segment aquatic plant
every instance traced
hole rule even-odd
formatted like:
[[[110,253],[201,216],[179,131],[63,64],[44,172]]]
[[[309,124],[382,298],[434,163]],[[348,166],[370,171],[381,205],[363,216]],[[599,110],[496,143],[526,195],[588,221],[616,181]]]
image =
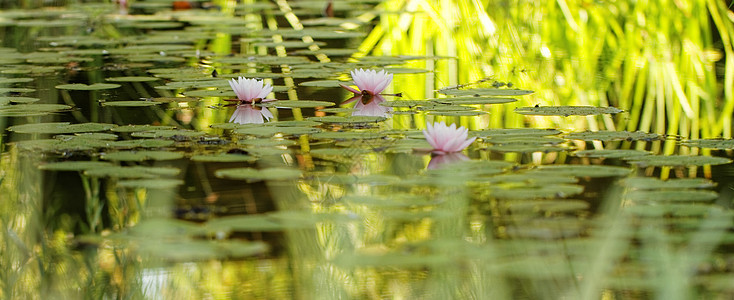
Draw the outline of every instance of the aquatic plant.
[[[271,91],[272,93],[273,88],[270,84],[266,84],[261,80],[246,78],[241,76],[236,79],[232,79],[228,81],[229,84],[234,91],[240,103],[244,102],[249,104],[254,103],[265,102],[275,100],[273,99],[264,99]]]
[[[228,81],[229,84],[234,91],[238,99],[233,101],[239,101],[236,109],[232,115],[229,121],[240,124],[255,123],[264,123],[263,116],[268,121],[275,116],[266,108],[261,108],[255,107],[251,104],[272,101],[275,99],[264,99],[274,89],[270,84],[266,84],[261,80],[251,79],[240,76],[236,79],[232,79]]]
[[[433,124],[428,123],[423,131],[423,133],[426,139],[433,148],[433,153],[438,154],[444,154],[461,151],[473,143],[476,137],[468,138],[468,129],[462,126],[457,128],[455,123],[448,126],[443,122]]]

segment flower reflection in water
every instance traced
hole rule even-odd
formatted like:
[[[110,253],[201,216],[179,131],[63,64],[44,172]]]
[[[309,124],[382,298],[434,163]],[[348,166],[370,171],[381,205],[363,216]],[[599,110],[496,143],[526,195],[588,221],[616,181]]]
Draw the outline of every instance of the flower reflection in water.
[[[270,84],[265,84],[263,80],[250,79],[242,77],[235,78],[228,81],[238,98],[226,101],[237,101],[237,107],[229,121],[240,124],[255,123],[264,123],[264,118],[269,120],[275,116],[267,109],[253,106],[253,104],[271,101],[275,99],[264,99],[268,94],[272,92],[273,88]]]
[[[437,169],[456,162],[465,161],[470,159],[462,153],[458,152],[453,153],[433,155],[426,169]]]
[[[264,123],[264,118],[268,120],[268,121],[275,116],[267,109],[263,108],[255,107],[250,104],[239,104],[228,122],[232,122],[240,124],[257,123]]]

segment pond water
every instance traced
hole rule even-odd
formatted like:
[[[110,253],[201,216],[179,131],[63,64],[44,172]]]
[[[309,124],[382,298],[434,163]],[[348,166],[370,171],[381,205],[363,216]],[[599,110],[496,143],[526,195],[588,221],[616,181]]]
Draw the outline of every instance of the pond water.
[[[530,121],[508,128],[495,126],[504,113],[520,120],[625,122],[631,112],[609,106],[549,105],[536,98],[541,91],[512,78],[484,77],[467,82],[442,81],[442,64],[463,59],[438,55],[380,56],[359,52],[360,43],[371,40],[375,25],[393,17],[378,1],[354,1],[252,1],[234,2],[136,1],[124,8],[107,2],[0,11],[0,126],[3,130],[0,169],[0,266],[1,298],[210,299],[534,299],[701,298],[724,299],[734,297],[734,247],[731,151],[734,139],[696,139],[659,132],[612,130],[569,130],[570,125],[534,128]],[[423,129],[441,122],[469,128],[467,139],[475,138],[467,148],[443,151],[427,141]],[[240,77],[257,79],[274,89],[265,97],[239,98],[228,81]],[[373,77],[393,84],[365,92]],[[386,71],[363,78],[362,70]],[[242,110],[254,115],[232,118]]]

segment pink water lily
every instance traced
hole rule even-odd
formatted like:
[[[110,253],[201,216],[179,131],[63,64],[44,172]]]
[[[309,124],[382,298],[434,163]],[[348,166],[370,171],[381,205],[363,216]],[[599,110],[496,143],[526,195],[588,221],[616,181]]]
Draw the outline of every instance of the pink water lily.
[[[267,102],[275,99],[265,99],[266,96],[272,92],[273,88],[270,84],[265,84],[263,80],[250,79],[241,76],[236,79],[232,79],[228,81],[229,84],[234,91],[238,99],[234,101],[238,101],[248,103],[257,103],[262,101]]]
[[[426,139],[433,148],[433,153],[438,154],[444,154],[461,151],[475,141],[476,137],[468,138],[468,130],[464,126],[457,128],[455,123],[448,126],[443,122],[431,124],[432,123],[428,123],[423,131],[423,133]]]
[[[358,90],[346,85],[340,84],[340,86],[356,95],[343,103],[349,103],[358,100],[366,104],[374,100],[380,102],[384,102],[385,100],[382,96],[386,94],[381,94],[384,90],[392,81],[393,75],[383,70],[378,72],[374,70],[365,70],[360,68],[351,71],[352,79],[359,89]],[[401,96],[400,92],[399,94],[391,94],[394,96]]]
[[[229,121],[240,124],[257,123],[264,123],[264,118],[268,120],[268,121],[275,116],[271,113],[268,109],[255,107],[249,104],[239,104],[236,109]]]

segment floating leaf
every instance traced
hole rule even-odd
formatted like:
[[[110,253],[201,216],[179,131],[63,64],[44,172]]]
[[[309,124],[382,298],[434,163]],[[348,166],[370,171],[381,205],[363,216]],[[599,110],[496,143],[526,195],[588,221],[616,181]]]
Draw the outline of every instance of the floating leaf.
[[[0,99],[0,105],[4,105],[10,102],[17,103],[31,103],[36,102],[42,100],[39,98],[28,97],[14,96],[1,96]]]
[[[160,151],[144,150],[146,151],[123,151],[106,153],[101,156],[102,159],[116,161],[133,161],[156,160],[172,160],[179,159],[183,157],[183,153],[178,152]]]
[[[713,181],[702,178],[687,178],[671,179],[664,181],[657,178],[645,177],[636,177],[632,178],[627,178],[621,182],[625,187],[644,190],[659,189],[700,189],[711,188],[716,185]]]
[[[289,180],[298,179],[301,175],[301,171],[297,169],[285,168],[268,168],[257,170],[259,169],[247,168],[233,168],[231,169],[223,169],[216,171],[215,175],[219,178],[253,181],[270,180]]]
[[[734,139],[700,139],[696,140],[690,140],[682,141],[681,144],[682,145],[690,147],[704,148],[717,149],[734,149]]]
[[[304,100],[279,100],[277,101],[272,101],[260,104],[264,107],[292,108],[311,108],[327,106],[332,106],[336,103],[326,101]]]
[[[73,90],[87,90],[85,91],[99,90],[114,89],[120,87],[120,84],[99,83],[95,83],[90,85],[79,83],[72,84],[65,84],[54,86],[58,89]]]
[[[428,115],[447,116],[476,116],[488,114],[488,112],[480,111],[429,111]]]
[[[106,81],[115,82],[146,82],[157,81],[161,79],[156,77],[142,76],[125,76],[123,77],[112,77],[106,78]]]
[[[427,99],[430,101],[436,103],[450,104],[457,105],[475,105],[498,104],[502,104],[514,102],[518,100],[513,98],[491,97],[475,97],[457,97],[449,98]]]
[[[277,134],[288,135],[293,135],[297,136],[300,135],[317,133],[321,131],[321,130],[317,128],[307,127],[279,127],[264,126],[260,127],[251,127],[235,129],[234,133],[238,134],[247,135],[251,135],[263,137],[271,137]]]
[[[527,115],[563,116],[570,116],[574,115],[581,116],[607,114],[614,114],[622,112],[622,110],[612,107],[603,107],[581,106],[538,106],[534,107],[520,107],[513,110],[517,113]]]
[[[132,100],[134,101],[106,101],[101,103],[102,106],[124,107],[143,107],[152,106],[160,104],[160,102],[146,101],[136,101]]]
[[[662,140],[664,137],[654,133],[619,131],[587,131],[585,132],[571,133],[565,136],[568,139],[572,139],[588,141],[598,140],[601,141],[618,141],[616,140],[635,141],[639,140],[646,141]]]
[[[572,155],[580,157],[605,158],[625,158],[641,156],[650,155],[651,153],[647,151],[636,150],[620,149],[597,149],[593,150],[588,150],[576,151],[572,153]]]
[[[322,117],[310,117],[306,120],[319,122],[324,123],[373,123],[380,122],[386,120],[386,117],[368,116],[351,116],[347,117],[333,116],[326,116]]]
[[[712,191],[702,190],[688,190],[681,189],[677,190],[649,191],[635,191],[626,194],[626,198],[632,201],[639,202],[707,202],[712,201],[718,198],[718,193]]]
[[[574,212],[583,210],[587,210],[590,206],[588,202],[580,200],[525,200],[521,201],[505,201],[502,206],[514,214],[525,212],[561,213],[564,212]]]
[[[652,155],[648,156],[633,157],[625,160],[629,163],[640,167],[657,166],[668,166],[672,167],[677,166],[693,166],[716,165],[727,164],[731,162],[731,160],[723,157],[702,156],[680,155],[660,156],[662,155]]]
[[[116,184],[120,187],[135,188],[160,189],[172,189],[184,184],[183,180],[171,179],[138,179],[136,180],[128,180],[120,181]]]
[[[136,139],[132,140],[128,140],[116,141],[109,146],[120,149],[129,148],[156,148],[172,146],[175,142],[173,140],[153,139]]]
[[[60,122],[56,123],[36,123],[12,126],[7,129],[19,133],[46,134],[51,134],[74,133],[85,132],[106,131],[116,126],[112,124],[94,123],[84,123],[71,125],[67,122]]]
[[[180,169],[167,167],[151,167],[135,166],[131,167],[115,166],[109,166],[107,167],[100,167],[86,170],[84,174],[88,176],[97,177],[129,178],[155,178],[161,176],[174,176],[180,174]]]
[[[252,162],[257,160],[257,158],[253,156],[237,154],[219,153],[221,154],[207,155],[195,155],[191,157],[191,161],[210,162]]]
[[[585,190],[583,186],[571,184],[552,184],[554,185],[532,186],[523,185],[521,186],[511,186],[506,188],[502,186],[490,186],[490,190],[489,195],[498,199],[527,199],[550,198],[564,198],[579,194]]]
[[[504,129],[489,129],[471,132],[476,136],[486,138],[493,137],[516,136],[530,137],[534,136],[536,137],[556,135],[561,133],[561,131],[554,129],[548,129],[526,128],[508,128]]]
[[[107,162],[95,161],[64,161],[62,162],[48,163],[40,166],[40,169],[44,170],[55,171],[82,171],[112,166],[112,164]]]
[[[128,125],[126,126],[121,126],[113,128],[112,131],[119,132],[134,132],[147,131],[166,130],[173,129],[176,127],[172,126],[165,126],[143,125]]]
[[[477,88],[475,89],[446,89],[440,90],[438,92],[446,95],[461,96],[477,96],[475,97],[484,96],[519,96],[531,94],[534,92],[529,90],[511,89],[483,88]]]
[[[625,176],[629,174],[633,171],[631,168],[613,166],[597,165],[543,165],[534,170],[529,171],[529,173],[536,173],[545,174],[549,176],[554,176],[558,175],[582,177],[610,177]]]

